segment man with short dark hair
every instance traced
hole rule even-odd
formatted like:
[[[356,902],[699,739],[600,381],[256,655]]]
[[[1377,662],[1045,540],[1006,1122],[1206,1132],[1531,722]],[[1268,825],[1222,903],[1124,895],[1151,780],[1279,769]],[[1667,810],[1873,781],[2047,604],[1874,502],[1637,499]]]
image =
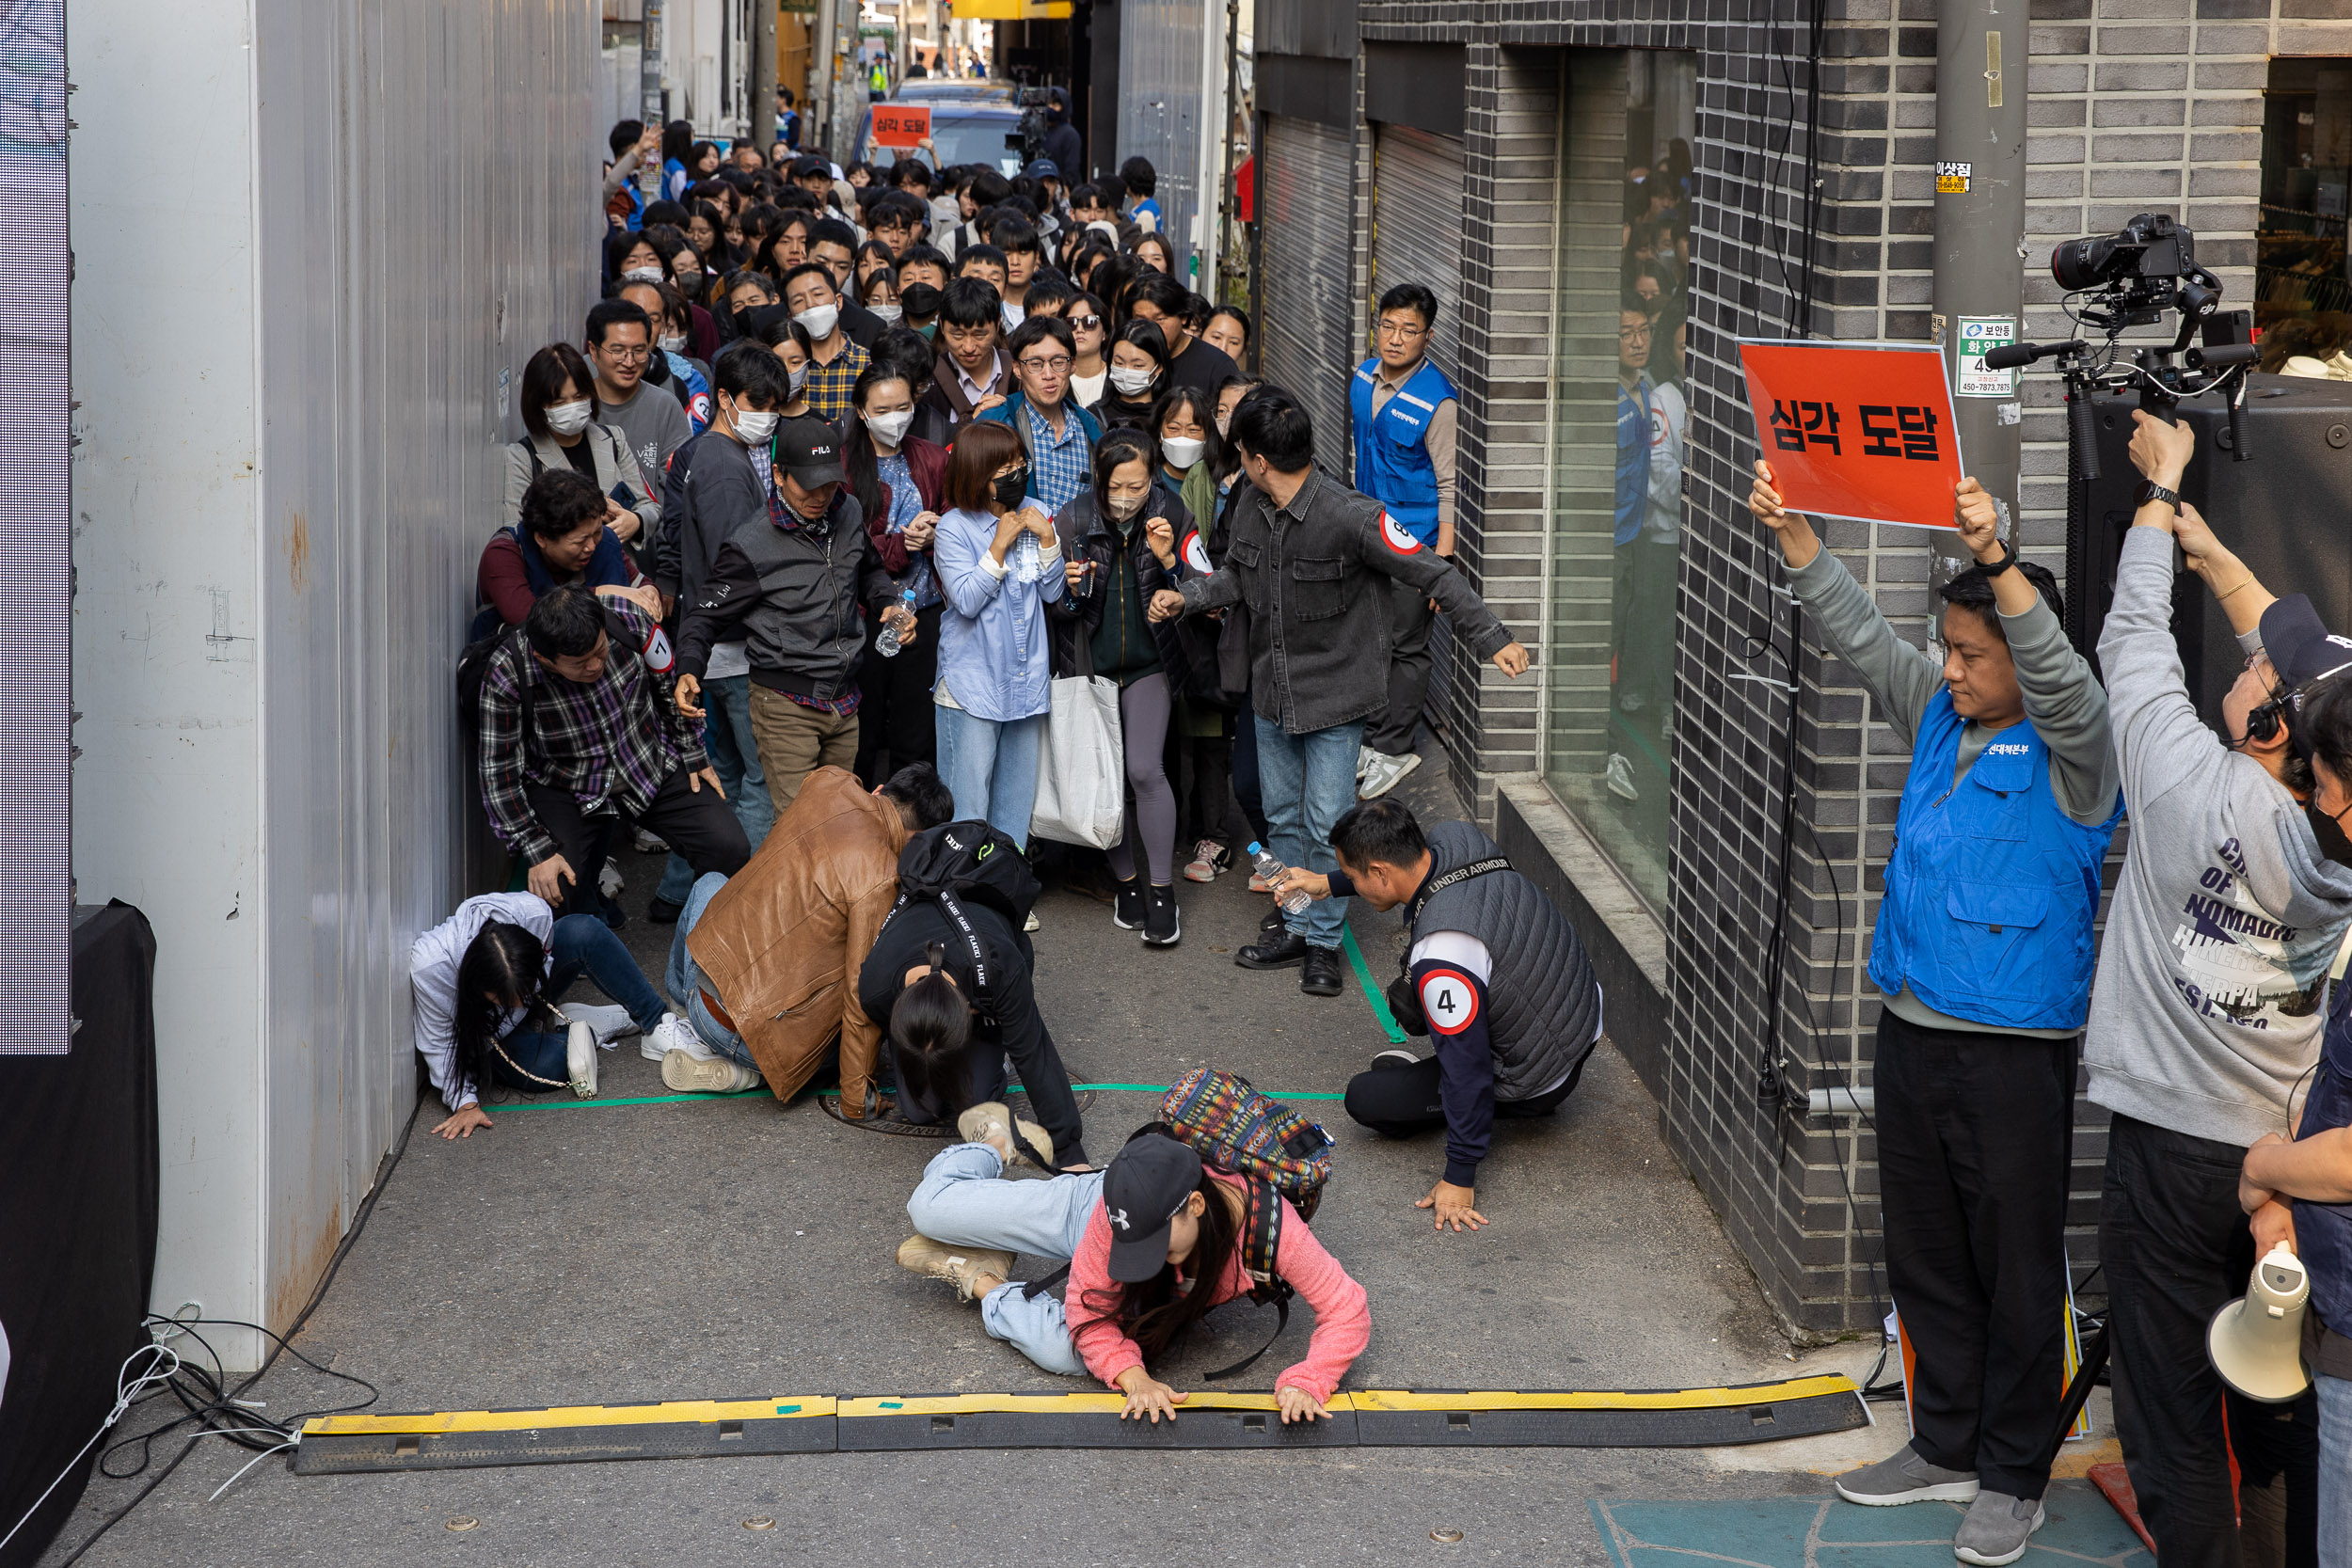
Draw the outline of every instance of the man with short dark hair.
[[[1941,658],[1905,641],[1802,515],[1784,509],[1769,465],[1758,462],[1749,508],[1776,536],[1794,594],[1912,755],[1870,950],[1869,974],[1882,992],[1873,1070],[1888,1284],[1912,1350],[1913,1441],[1898,1454],[1836,1481],[1848,1500],[1877,1506],[1937,1500],[1970,1502],[1954,1544],[1963,1561],[2010,1562],[2039,1526],[2060,1398],[2067,1288],[2064,1247],[2078,1040],[2089,1009],[2103,863],[2122,810],[2106,693],[2064,635],[2056,580],[2000,539],[1994,499],[1970,478],[1956,486],[1955,528],[1979,564],[1942,587]]]
[[[834,282],[842,330],[860,347],[867,350],[886,325],[882,318],[857,302],[851,284],[854,273],[854,257],[858,243],[856,230],[839,218],[824,218],[813,228],[809,242],[809,260],[825,267]]]
[[[774,483],[763,515],[740,525],[720,548],[680,626],[676,688],[679,706],[690,718],[701,719],[700,687],[715,645],[741,628],[749,666],[751,727],[778,816],[788,809],[806,776],[820,766],[850,767],[856,755],[866,607],[912,639],[915,625],[864,526],[863,510],[843,480],[839,436],[822,420],[794,420],[782,425],[773,445]]]
[[[666,468],[672,454],[693,434],[691,422],[678,400],[644,379],[655,347],[651,319],[640,306],[625,300],[605,300],[589,309],[584,331],[584,351],[594,375],[595,392],[604,423],[618,429],[628,443],[645,483],[654,489],[654,500],[663,500]],[[634,504],[635,498],[615,497],[624,506]]]
[[[1213,400],[1217,388],[1240,373],[1231,356],[1197,338],[1190,326],[1195,296],[1173,277],[1154,270],[1145,270],[1128,292],[1128,307],[1133,318],[1152,322],[1160,328],[1169,351],[1168,387],[1187,387]]]
[[[1009,280],[1009,266],[1004,253],[991,243],[976,242],[962,247],[957,254],[954,276],[958,278],[974,278],[987,283],[998,293],[1001,312],[1003,292]]]
[[[562,914],[598,911],[599,879],[615,828],[628,822],[659,833],[700,873],[734,874],[750,858],[749,845],[708,763],[697,729],[673,708],[669,649],[658,624],[630,603],[602,601],[581,589],[566,587],[543,594],[532,608],[519,638],[509,635],[488,657],[479,693],[479,768],[485,808],[499,840],[528,868],[528,889]]]
[[[1002,293],[1002,309],[1007,332],[1016,330],[1026,318],[1026,293],[1041,263],[1042,248],[1037,229],[1019,217],[1001,218],[991,230],[990,242],[1005,255],[1006,278]]]
[[[1015,389],[1011,357],[1003,348],[1000,297],[993,287],[979,279],[959,277],[946,285],[936,338],[944,346],[936,360],[930,401],[946,414],[952,428],[996,409]]]
[[[901,191],[894,190],[874,202],[868,211],[869,228],[873,238],[889,250],[894,260],[900,259],[920,241],[927,225],[928,215],[921,200]]]
[[[1392,1009],[1411,1033],[1430,1035],[1436,1053],[1426,1059],[1406,1049],[1383,1051],[1347,1086],[1344,1106],[1351,1118],[1388,1136],[1404,1136],[1441,1127],[1447,1131],[1445,1174],[1416,1207],[1433,1210],[1437,1228],[1477,1229],[1488,1223],[1475,1206],[1477,1171],[1487,1154],[1493,1118],[1549,1116],[1574,1090],[1602,1030],[1604,1000],[1575,928],[1542,892],[1512,867],[1492,840],[1469,822],[1444,822],[1424,831],[1402,801],[1379,800],[1354,806],[1335,823],[1330,839],[1339,867],[1327,877],[1295,868],[1286,871],[1277,895],[1302,888],[1312,897],[1360,895],[1380,912],[1403,907],[1406,946],[1404,973],[1389,990]]]
[[[602,191],[610,226],[634,232],[642,229],[645,202],[636,182],[645,160],[659,150],[660,130],[633,118],[615,122],[609,135],[608,143],[612,157],[604,175]]]
[[[1356,488],[1382,503],[1389,515],[1438,556],[1451,561],[1455,550],[1455,442],[1459,404],[1454,385],[1427,353],[1438,306],[1433,292],[1419,283],[1400,283],[1382,293],[1374,322],[1375,355],[1357,368],[1350,389]],[[1388,705],[1368,730],[1359,762],[1361,800],[1383,796],[1419,765],[1416,738],[1433,669],[1428,642],[1434,616],[1428,597],[1403,584],[1391,588],[1391,657]]]
[[[1090,412],[1069,401],[1070,376],[1074,358],[1074,335],[1067,323],[1051,316],[1025,322],[1008,344],[1019,388],[1010,399],[980,415],[979,420],[1011,425],[1028,459],[1027,495],[1051,515],[1092,485],[1092,451],[1103,436],[1102,427]]]
[[[1162,211],[1155,198],[1156,174],[1154,167],[1148,159],[1138,155],[1130,157],[1121,164],[1118,177],[1124,194],[1134,198],[1133,206],[1127,209],[1130,216],[1145,232],[1157,232],[1163,221]]]
[[[866,348],[851,339],[842,325],[842,297],[839,285],[828,265],[814,260],[792,268],[783,280],[786,307],[794,321],[809,333],[813,352],[803,390],[815,411],[837,427],[843,426],[850,411],[851,389],[871,360]]]
[[[1326,872],[1334,868],[1329,833],[1356,799],[1354,766],[1367,719],[1385,705],[1390,636],[1383,579],[1410,583],[1454,616],[1455,635],[1513,679],[1528,669],[1528,656],[1454,568],[1383,515],[1380,506],[1315,470],[1310,417],[1287,393],[1263,388],[1235,408],[1230,432],[1250,487],[1233,505],[1224,564],[1216,572],[1154,594],[1148,612],[1153,621],[1247,604],[1260,781],[1273,854],[1287,864]],[[1268,926],[1263,939],[1235,955],[1239,965],[1258,971],[1303,966],[1302,992],[1336,996],[1342,988],[1345,897],[1333,897]]]
[[[945,292],[949,280],[946,256],[929,244],[916,243],[897,255],[896,278],[902,299],[906,290],[919,282]]]
[[[828,766],[812,772],[759,852],[734,878],[706,877],[695,884],[673,942],[665,987],[688,1032],[664,1042],[663,1082],[677,1091],[726,1092],[741,1085],[742,1069],[755,1069],[780,1102],[789,1102],[838,1044],[843,1115],[866,1116],[882,1031],[860,1005],[856,976],[897,897],[898,858],[911,834],[953,819],[953,797],[930,764],[903,768],[870,794],[845,769]]]

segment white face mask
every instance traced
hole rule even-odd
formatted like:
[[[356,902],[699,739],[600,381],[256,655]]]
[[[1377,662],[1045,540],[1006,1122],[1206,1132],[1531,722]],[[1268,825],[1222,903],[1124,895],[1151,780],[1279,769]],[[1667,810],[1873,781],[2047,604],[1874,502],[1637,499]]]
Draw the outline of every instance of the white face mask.
[[[912,408],[890,413],[872,416],[866,420],[870,433],[877,441],[883,445],[894,448],[900,445],[915,417]]]
[[[1153,379],[1153,372],[1134,368],[1114,366],[1108,370],[1108,379],[1112,388],[1124,396],[1134,396],[1145,390]]]
[[[745,445],[756,447],[767,444],[772,437],[781,416],[773,411],[758,411],[738,408],[734,415],[735,429],[739,437]]]
[[[658,339],[658,345],[666,353],[675,354],[682,353],[687,346],[688,340],[685,334],[666,334]]]
[[[586,400],[549,405],[545,411],[547,421],[551,431],[559,436],[568,436],[580,434],[590,421],[592,404]]]
[[[1112,518],[1121,521],[1131,519],[1142,510],[1146,497],[1142,496],[1127,497],[1110,497],[1105,499],[1105,510]]]
[[[1168,437],[1162,442],[1163,454],[1168,465],[1180,469],[1188,469],[1200,461],[1205,450],[1205,442],[1199,438]]]
[[[900,322],[903,316],[903,307],[896,303],[871,305],[866,308],[879,319],[888,325],[895,325]]]
[[[1231,412],[1224,412],[1216,416],[1215,424],[1221,437],[1230,436]]]
[[[822,341],[831,336],[838,320],[839,312],[837,304],[826,304],[794,314],[793,320],[804,328],[813,340]]]
[[[632,267],[622,274],[624,281],[660,284],[663,279],[661,269],[657,265]]]

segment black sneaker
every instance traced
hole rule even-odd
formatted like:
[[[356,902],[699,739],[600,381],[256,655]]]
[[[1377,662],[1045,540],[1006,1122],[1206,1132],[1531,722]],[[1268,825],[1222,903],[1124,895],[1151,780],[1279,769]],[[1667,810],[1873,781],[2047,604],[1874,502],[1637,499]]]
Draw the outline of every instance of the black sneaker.
[[[1236,965],[1252,970],[1273,970],[1294,967],[1308,961],[1310,951],[1305,937],[1285,930],[1268,936],[1260,942],[1243,947],[1235,955]]]
[[[1262,917],[1259,928],[1262,934],[1271,935],[1286,928],[1286,916],[1278,903],[1271,908],[1265,915]]]
[[[1149,889],[1147,916],[1142,940],[1145,944],[1159,947],[1172,947],[1181,940],[1181,919],[1172,886],[1155,886]]]
[[[649,903],[647,913],[649,921],[658,925],[674,925],[682,917],[683,906],[656,895]]]
[[[1145,924],[1146,911],[1145,886],[1139,873],[1136,878],[1117,882],[1113,906],[1115,925],[1121,929],[1137,929]]]
[[[1309,947],[1304,956],[1304,967],[1300,986],[1301,993],[1316,996],[1337,996],[1343,989],[1343,959],[1338,948]]]

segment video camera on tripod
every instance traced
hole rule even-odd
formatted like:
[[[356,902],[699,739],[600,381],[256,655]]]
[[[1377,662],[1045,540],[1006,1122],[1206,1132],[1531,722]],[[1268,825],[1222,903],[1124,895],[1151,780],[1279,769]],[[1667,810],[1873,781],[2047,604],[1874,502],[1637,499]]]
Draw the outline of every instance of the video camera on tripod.
[[[2052,345],[2023,342],[1993,350],[1984,356],[1987,369],[2010,369],[2054,356],[2066,387],[2071,445],[2081,479],[2097,480],[2101,474],[2090,403],[2093,390],[2137,391],[2140,408],[2171,423],[2180,401],[2219,392],[2227,399],[2234,457],[2242,464],[2253,456],[2242,423],[2247,371],[2260,358],[2243,314],[2217,315],[2223,285],[2194,259],[2194,232],[2164,214],[2140,214],[2116,234],[2072,240],[2056,247],[2051,261],[2052,276],[2069,296],[2090,295],[2080,307],[2067,306],[2073,320],[2104,334],[2099,343],[2081,338]],[[2169,346],[2135,348],[2126,362],[2120,340],[2126,328],[2160,324],[2167,310],[2177,310],[2183,320]],[[2201,327],[2202,343],[2191,346]]]

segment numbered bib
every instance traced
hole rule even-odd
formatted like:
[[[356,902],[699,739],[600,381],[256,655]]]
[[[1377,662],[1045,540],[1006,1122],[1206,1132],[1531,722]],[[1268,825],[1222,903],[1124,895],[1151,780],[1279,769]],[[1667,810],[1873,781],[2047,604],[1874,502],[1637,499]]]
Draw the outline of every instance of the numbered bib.
[[[1445,1036],[1458,1035],[1475,1021],[1479,1011],[1478,993],[1472,981],[1459,970],[1438,967],[1428,972],[1419,983],[1419,997],[1424,1016],[1433,1031]]]
[[[1208,552],[1200,533],[1196,531],[1187,535],[1183,547],[1183,557],[1188,568],[1199,575],[1211,575],[1213,568]]]
[[[1382,533],[1389,546],[1398,553],[1408,555],[1418,553],[1422,547],[1420,540],[1385,510],[1382,514]]]

